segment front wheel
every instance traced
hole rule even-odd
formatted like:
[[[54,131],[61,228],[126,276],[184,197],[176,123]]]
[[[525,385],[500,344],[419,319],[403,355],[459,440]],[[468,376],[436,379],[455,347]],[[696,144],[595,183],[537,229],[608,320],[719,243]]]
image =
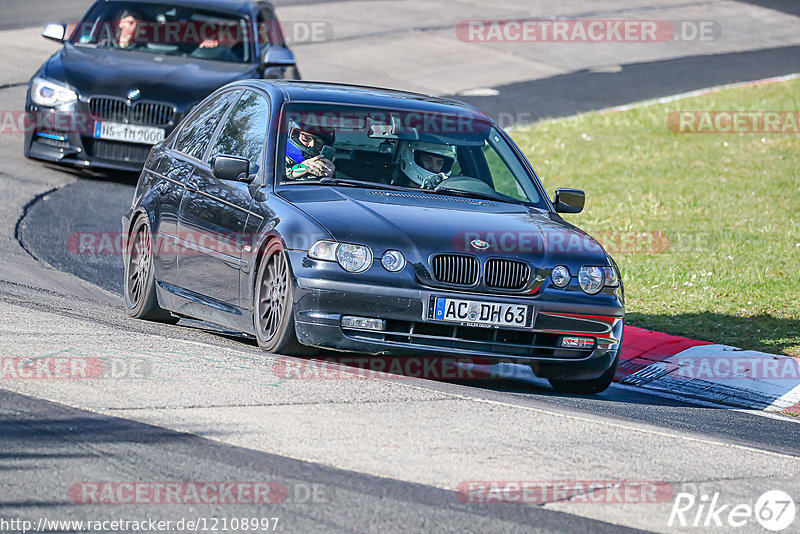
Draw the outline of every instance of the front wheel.
[[[153,260],[152,233],[146,216],[141,216],[135,221],[130,237],[129,247],[125,264],[124,283],[124,293],[127,313],[131,316],[136,318],[173,324],[180,320],[159,306],[155,290]]]
[[[292,284],[287,257],[278,241],[273,241],[266,246],[256,277],[253,306],[254,325],[258,346],[267,351],[291,355],[304,352],[301,344],[297,341],[294,324],[292,298]]]

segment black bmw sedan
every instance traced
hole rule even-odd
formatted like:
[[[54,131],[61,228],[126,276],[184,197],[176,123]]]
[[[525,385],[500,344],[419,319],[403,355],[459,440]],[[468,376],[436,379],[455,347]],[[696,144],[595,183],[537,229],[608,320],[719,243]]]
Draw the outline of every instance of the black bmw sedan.
[[[73,165],[140,171],[152,145],[168,136],[187,111],[215,90],[232,81],[255,78],[300,78],[293,54],[286,46],[283,34],[270,3],[259,0],[171,0],[97,0],[78,24],[48,24],[43,31],[43,37],[63,43],[63,47],[46,61],[30,81],[26,101],[26,111],[31,120],[24,139],[24,152],[27,157]]]
[[[264,350],[300,355],[311,347],[384,355],[458,356],[523,362],[561,391],[599,393],[610,385],[619,359],[624,311],[623,289],[617,265],[596,241],[558,215],[582,211],[585,195],[578,189],[557,189],[551,202],[530,164],[504,131],[479,110],[457,102],[421,95],[364,87],[304,82],[251,80],[229,84],[198,105],[174,132],[154,146],[142,172],[129,210],[122,219],[127,240],[124,288],[127,310],[133,317],[170,322],[186,317],[202,319],[252,334]]]

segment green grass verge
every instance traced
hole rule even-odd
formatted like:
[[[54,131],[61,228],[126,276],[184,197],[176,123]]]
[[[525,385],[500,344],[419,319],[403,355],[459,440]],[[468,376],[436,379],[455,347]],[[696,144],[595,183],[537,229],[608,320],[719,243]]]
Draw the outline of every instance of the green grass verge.
[[[627,324],[748,349],[800,356],[800,134],[676,134],[667,127],[668,113],[681,110],[800,110],[800,81],[795,81],[720,91],[706,95],[614,113],[589,113],[567,119],[542,121],[512,135],[533,164],[551,195],[556,187],[579,187],[587,192],[587,204],[583,213],[564,217],[601,239],[621,268],[626,289]],[[661,232],[662,246],[651,241],[654,232]]]

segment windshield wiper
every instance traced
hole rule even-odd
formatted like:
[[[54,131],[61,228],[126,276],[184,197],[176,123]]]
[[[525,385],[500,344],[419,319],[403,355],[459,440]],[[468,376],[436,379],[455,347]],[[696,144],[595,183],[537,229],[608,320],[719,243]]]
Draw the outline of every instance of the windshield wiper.
[[[367,188],[371,188],[384,190],[403,191],[407,191],[407,188],[380,183],[348,179],[335,178],[331,177],[328,177],[317,180],[292,180],[283,183],[299,184],[326,185],[334,185]]]
[[[429,193],[479,199],[523,205],[523,202],[501,194],[493,195],[486,193],[475,192],[449,188],[439,188],[436,190],[427,190],[423,189],[419,190]]]

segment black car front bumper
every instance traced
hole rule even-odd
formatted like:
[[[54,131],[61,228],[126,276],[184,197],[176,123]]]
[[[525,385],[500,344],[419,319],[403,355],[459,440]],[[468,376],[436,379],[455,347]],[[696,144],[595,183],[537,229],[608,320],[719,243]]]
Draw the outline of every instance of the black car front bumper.
[[[80,101],[70,109],[62,112],[69,120],[46,119],[47,115],[54,114],[53,110],[37,106],[28,99],[25,112],[32,118],[24,134],[24,155],[30,158],[84,168],[93,168],[140,172],[152,146],[147,144],[112,141],[94,138],[93,129],[94,123],[86,103]],[[165,128],[165,136],[170,134],[174,128],[173,124],[166,126],[158,126]],[[174,125],[180,119],[177,115]]]
[[[621,345],[624,308],[621,303],[612,307],[561,301],[542,295],[532,297],[480,294],[423,287],[413,288],[311,276],[307,268],[295,268],[294,317],[296,334],[301,344],[336,350],[396,356],[467,357],[494,362],[504,361],[529,365],[537,376],[544,378],[569,379],[592,379],[598,377],[615,364]],[[533,328],[523,329],[487,328],[429,320],[428,313],[431,297],[444,296],[481,301],[530,304],[535,310]],[[351,316],[384,319],[386,328],[380,331],[342,327],[342,316]],[[560,344],[563,336],[578,336],[595,338],[594,346],[589,349],[564,348]],[[295,267],[302,261],[302,254],[296,254]]]

